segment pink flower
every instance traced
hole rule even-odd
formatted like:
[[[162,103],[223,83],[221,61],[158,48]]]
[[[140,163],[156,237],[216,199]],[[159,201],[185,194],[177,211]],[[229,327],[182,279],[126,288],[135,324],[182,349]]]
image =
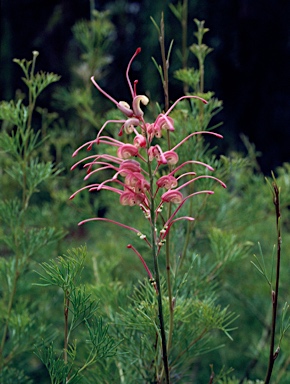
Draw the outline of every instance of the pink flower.
[[[170,175],[164,175],[157,180],[156,185],[160,188],[162,188],[171,189],[176,187],[178,183],[176,178],[174,176]]]
[[[120,201],[121,205],[126,205],[131,206],[140,205],[145,199],[145,198],[144,194],[140,193],[137,193],[131,190],[127,190],[127,191],[122,192],[120,196]]]
[[[176,165],[178,162],[179,158],[177,154],[177,153],[172,150],[171,150],[164,152],[164,156],[167,162],[167,164],[172,165]]]
[[[131,157],[137,156],[138,152],[138,148],[135,146],[131,144],[124,144],[119,147],[117,152],[117,156],[122,159],[128,159]]]
[[[134,142],[133,140],[134,146],[136,146],[137,148],[141,147],[142,148],[146,147],[147,143],[146,139],[143,135],[139,134],[137,134],[134,138]]]
[[[168,190],[168,191],[164,193],[161,197],[162,202],[172,203],[177,204],[181,204],[182,200],[183,202],[183,197],[182,193],[176,190]]]
[[[155,134],[155,137],[160,138],[162,135],[162,130],[174,131],[173,119],[165,114],[160,114],[153,125]]]
[[[201,134],[209,134],[218,137],[223,137],[216,133],[208,131],[192,132],[173,147],[162,148],[161,144],[167,141],[163,139],[159,140],[165,130],[169,134],[176,129],[173,119],[169,115],[180,100],[196,98],[207,104],[206,101],[196,96],[184,96],[180,98],[164,113],[160,113],[153,123],[146,122],[142,108],[148,104],[149,100],[146,95],[137,95],[137,81],[130,83],[129,72],[133,59],[142,51],[138,48],[130,60],[126,70],[126,77],[131,95],[131,104],[124,101],[117,101],[102,89],[92,76],[91,80],[96,88],[106,97],[124,114],[124,118],[119,120],[109,120],[103,124],[94,140],[85,143],[74,152],[74,157],[83,149],[91,150],[95,143],[98,147],[98,154],[88,156],[74,164],[72,170],[82,164],[87,171],[86,180],[97,175],[103,175],[102,170],[111,175],[101,182],[91,184],[81,188],[72,195],[71,199],[84,190],[98,192],[103,190],[112,192],[119,197],[119,203],[123,206],[139,206],[149,224],[150,229],[154,228],[155,235],[149,242],[145,234],[140,234],[140,239],[144,239],[151,249],[153,243],[157,246],[158,254],[173,224],[181,220],[193,221],[193,217],[179,215],[179,211],[187,201],[197,195],[204,194],[214,194],[212,190],[195,191],[194,193],[186,194],[186,187],[200,179],[211,179],[226,188],[224,183],[217,178],[206,174],[197,176],[193,170],[185,171],[188,165],[204,166],[208,171],[214,171],[211,166],[197,160],[188,160],[179,165],[178,149],[183,145],[193,136]],[[127,140],[126,143],[111,136],[102,134],[109,124],[120,124],[118,136],[125,134],[133,136]],[[108,222],[131,231],[139,233],[137,229],[108,218],[94,218],[81,221],[79,225],[92,221]],[[147,272],[149,278],[152,279],[152,275],[144,259],[136,249],[131,244],[127,247],[132,249],[139,258]],[[174,203],[175,209],[168,208],[168,217],[161,213],[162,209],[166,209]],[[110,146],[110,154],[105,153]]]
[[[155,146],[150,147],[148,151],[149,160],[152,161],[153,161],[154,157],[156,159],[158,163],[163,164],[167,164],[167,161],[161,148],[159,145],[155,145]]]
[[[125,160],[120,164],[119,171],[121,176],[126,176],[127,173],[132,172],[141,172],[141,167],[139,162],[135,160]]]

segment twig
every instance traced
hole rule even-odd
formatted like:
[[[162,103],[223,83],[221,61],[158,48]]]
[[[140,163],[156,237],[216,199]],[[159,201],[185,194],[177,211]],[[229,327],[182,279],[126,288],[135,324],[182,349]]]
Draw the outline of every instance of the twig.
[[[271,377],[275,361],[279,353],[279,346],[274,352],[275,344],[275,335],[277,315],[278,296],[279,290],[280,269],[281,257],[281,236],[280,221],[281,217],[280,208],[280,192],[274,177],[273,178],[274,180],[272,184],[273,190],[273,203],[275,207],[276,220],[277,240],[276,268],[276,273],[275,290],[272,289],[272,316],[271,329],[270,346],[268,364],[267,372],[265,380],[265,384],[269,384]]]
[[[163,79],[164,77],[163,85],[165,101],[165,110],[166,112],[169,108],[169,92],[168,85],[169,83],[168,78],[168,74],[169,62],[167,57],[166,59],[165,46],[165,40],[164,21],[164,17],[163,12],[161,16],[160,28],[160,32],[159,39],[161,51],[162,60],[163,72]]]
[[[211,375],[209,381],[209,383],[207,384],[213,384],[213,382],[215,375],[213,368],[213,367],[212,363],[210,366],[211,370]]]
[[[162,293],[160,280],[160,276],[158,258],[156,246],[156,241],[155,220],[156,222],[154,197],[152,194],[151,199],[151,222],[152,220],[151,226],[152,248],[152,252],[154,268],[155,280],[157,291],[158,313],[160,331],[162,350],[162,354],[163,366],[162,375],[164,372],[166,384],[170,384],[169,366],[168,361],[167,345],[164,318],[163,314]],[[152,192],[153,190],[154,178],[152,172],[151,166],[148,160],[148,169],[150,180],[150,185]]]
[[[67,290],[65,291],[64,306],[64,345],[63,356],[65,364],[67,364],[68,360],[68,320],[69,304],[70,306],[69,294]]]

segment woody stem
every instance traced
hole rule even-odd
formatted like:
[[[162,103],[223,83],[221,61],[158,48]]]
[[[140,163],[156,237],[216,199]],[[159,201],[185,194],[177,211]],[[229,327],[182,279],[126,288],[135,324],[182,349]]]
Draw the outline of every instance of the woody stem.
[[[163,365],[166,384],[170,384],[169,369],[167,349],[167,345],[165,329],[165,325],[163,313],[162,298],[162,292],[160,280],[160,276],[158,258],[157,254],[156,237],[156,225],[155,204],[153,191],[154,187],[154,178],[152,172],[151,165],[148,158],[148,170],[150,182],[150,188],[152,192],[150,201],[151,205],[150,209],[151,219],[151,226],[152,248],[152,252],[154,267],[154,272],[157,291],[158,313],[160,331],[162,350]]]

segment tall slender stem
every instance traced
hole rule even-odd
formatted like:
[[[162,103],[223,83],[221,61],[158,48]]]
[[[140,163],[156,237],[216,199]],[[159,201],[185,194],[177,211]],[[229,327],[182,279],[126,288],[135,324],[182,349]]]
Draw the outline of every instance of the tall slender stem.
[[[165,329],[165,325],[163,313],[162,297],[162,293],[160,281],[160,277],[158,259],[156,251],[156,245],[153,241],[152,248],[152,252],[154,265],[155,279],[157,289],[158,293],[157,292],[158,310],[158,316],[159,320],[160,330],[162,349],[162,355],[165,378],[166,384],[170,384],[169,367],[168,361],[167,346]],[[155,226],[152,225],[151,232],[152,237],[155,238]]]
[[[168,294],[169,314],[169,327],[168,336],[167,347],[167,351],[168,353],[171,347],[173,333],[174,321],[174,302],[172,292],[171,276],[170,255],[170,244],[169,240],[170,238],[170,234],[169,232],[167,236],[166,247],[166,265],[167,285]]]
[[[29,98],[28,113],[29,111],[27,125],[28,129],[32,128],[31,127],[33,111],[35,106],[36,98],[36,96],[34,92],[31,84],[30,83],[29,89],[28,100]],[[29,79],[26,80],[28,80],[32,83],[33,80],[35,67],[36,59],[39,54],[39,52],[37,51],[33,51],[32,67],[31,68]]]
[[[7,339],[8,329],[13,304],[16,292],[18,279],[19,279],[20,273],[18,269],[19,257],[17,252],[15,262],[15,271],[13,281],[12,290],[10,294],[6,319],[2,336],[0,348],[0,371],[3,367],[4,363],[4,349],[5,343]]]
[[[276,219],[277,241],[276,269],[276,273],[275,290],[272,290],[272,318],[271,329],[270,348],[269,353],[268,366],[265,380],[265,384],[269,384],[272,374],[274,364],[279,352],[279,347],[274,353],[275,343],[275,335],[277,316],[278,297],[279,289],[280,270],[281,256],[281,242],[282,244],[280,225],[280,220],[281,216],[280,209],[279,189],[275,181],[273,183],[273,202],[275,207]]]
[[[181,25],[182,29],[182,68],[185,69],[187,68],[187,60],[188,56],[187,45],[187,30],[188,24],[187,20],[188,8],[188,0],[184,0],[183,2],[182,15]],[[184,94],[188,94],[187,93],[189,89],[188,85],[184,83],[183,88]]]
[[[90,19],[92,22],[93,18],[93,12],[95,9],[95,0],[90,0]]]
[[[163,86],[165,102],[165,110],[166,112],[169,108],[169,88],[168,86],[169,82],[168,77],[168,73],[169,63],[167,57],[166,59],[165,44],[165,38],[164,21],[164,17],[163,12],[161,16],[160,33],[159,40],[160,44],[162,60],[163,70],[163,78],[164,76]]]
[[[161,285],[158,259],[156,241],[156,218],[155,209],[154,192],[153,194],[154,186],[154,177],[152,173],[151,165],[149,159],[147,161],[150,184],[151,195],[150,204],[151,227],[152,249],[152,253],[154,268],[154,275],[157,291],[158,313],[159,322],[161,339],[163,364],[165,379],[166,384],[170,384],[169,366],[168,361],[167,345],[165,327],[164,317],[163,313],[162,294],[162,290]]]
[[[63,353],[64,361],[67,365],[68,359],[68,340],[69,336],[68,327],[68,317],[70,300],[69,299],[69,294],[67,290],[65,291],[64,304],[64,348]]]

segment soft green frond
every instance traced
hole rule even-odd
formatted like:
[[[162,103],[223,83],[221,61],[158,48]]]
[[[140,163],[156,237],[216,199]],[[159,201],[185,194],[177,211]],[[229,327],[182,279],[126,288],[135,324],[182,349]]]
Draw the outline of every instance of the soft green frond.
[[[199,70],[197,70],[193,68],[188,68],[184,69],[180,69],[174,72],[174,77],[179,80],[191,87],[193,90],[197,89],[199,83],[200,77],[200,75]]]
[[[182,22],[183,20],[184,15],[183,8],[183,3],[181,1],[177,1],[179,2],[175,5],[174,6],[171,2],[169,5],[169,7],[172,12],[179,21]]]
[[[67,363],[66,364],[62,357],[62,352],[60,353],[55,351],[54,343],[52,343],[48,346],[44,344],[35,351],[36,356],[41,360],[46,367],[48,371],[51,380],[51,384],[61,384],[66,383],[67,378],[72,368],[73,362]]]
[[[26,384],[33,384],[33,380],[28,377],[23,371],[19,370],[16,368],[6,366],[0,372],[0,383],[3,384],[13,384],[17,383]]]
[[[87,253],[85,247],[82,247],[69,250],[67,255],[60,256],[55,260],[50,260],[50,262],[45,262],[41,264],[43,271],[43,273],[37,272],[44,283],[36,284],[42,286],[57,286],[65,290],[69,289],[77,282],[84,267],[84,263]]]
[[[28,108],[23,105],[22,100],[15,101],[11,100],[10,102],[4,101],[0,101],[0,119],[8,122],[14,126],[25,127],[28,117]],[[14,143],[8,143],[4,140],[7,139],[2,133],[0,136],[0,148],[4,150],[9,150],[9,147]]]
[[[114,356],[116,354],[118,345],[120,344],[120,341],[117,341],[108,334],[108,325],[104,325],[102,318],[96,318],[89,322],[87,320],[85,321],[89,334],[89,338],[87,341],[91,359],[87,363],[92,364],[100,359]]]
[[[26,189],[29,196],[38,191],[38,187],[42,182],[46,181],[55,177],[60,173],[60,169],[55,168],[54,164],[51,162],[43,163],[37,158],[32,158],[26,168],[24,169],[22,164],[15,163],[6,171],[10,176],[13,179],[19,184],[21,188]]]
[[[94,317],[99,306],[99,303],[91,298],[91,294],[87,294],[85,286],[75,287],[73,286],[68,294],[69,299],[71,304],[68,310],[71,312],[72,316],[70,328],[70,332],[77,328],[80,324]]]
[[[19,222],[23,213],[21,201],[18,198],[11,200],[4,200],[0,201],[0,222],[4,223],[6,228],[16,228],[19,224]]]
[[[60,77],[60,76],[53,73],[43,72],[45,71],[40,71],[35,74],[32,78],[21,78],[31,91],[34,98],[35,100],[39,95],[46,87],[52,83],[59,81]]]
[[[29,72],[31,69],[32,63],[33,65],[33,60],[21,59],[21,60],[16,58],[12,60],[14,62],[20,66],[24,73],[26,78],[29,78]],[[35,57],[38,55],[34,55]]]
[[[249,255],[253,246],[252,242],[245,242],[241,244],[237,241],[237,237],[235,234],[228,231],[224,231],[218,228],[212,228],[210,231],[209,238],[213,255],[219,263],[221,263],[225,266],[230,262],[243,258]]]

